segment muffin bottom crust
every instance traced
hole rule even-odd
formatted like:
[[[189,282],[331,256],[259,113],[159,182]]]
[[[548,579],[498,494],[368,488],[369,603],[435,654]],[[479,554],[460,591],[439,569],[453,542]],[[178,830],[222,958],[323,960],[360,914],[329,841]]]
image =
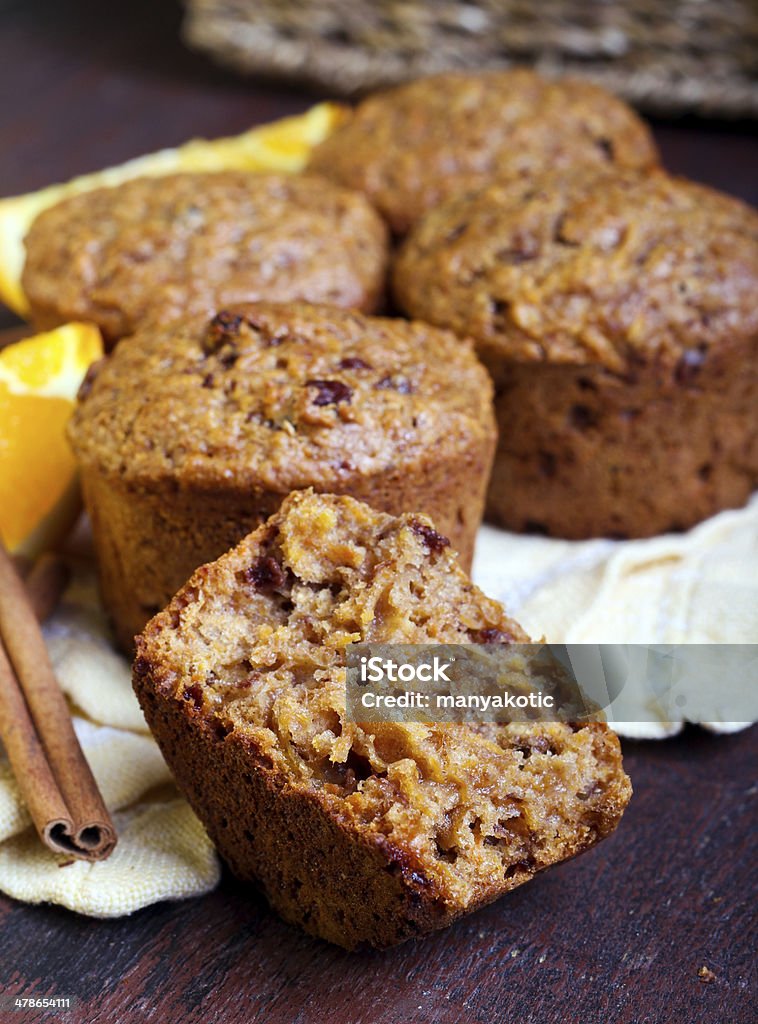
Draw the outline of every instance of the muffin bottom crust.
[[[745,360],[743,351],[712,354],[707,367],[672,374],[653,366],[643,367],[632,376],[618,376],[600,368],[537,364],[498,364],[495,403],[499,437],[487,498],[485,518],[504,529],[578,540],[602,536],[618,539],[638,538],[687,529],[724,509],[743,507],[758,482],[758,429],[756,425],[756,395],[758,391],[758,345],[752,345],[753,357]]]

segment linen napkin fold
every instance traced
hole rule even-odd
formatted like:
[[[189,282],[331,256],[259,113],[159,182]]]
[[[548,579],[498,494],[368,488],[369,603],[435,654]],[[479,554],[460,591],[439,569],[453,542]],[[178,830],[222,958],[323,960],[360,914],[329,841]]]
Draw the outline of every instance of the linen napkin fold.
[[[633,541],[597,540],[574,542],[511,534],[485,526],[479,533],[473,577],[486,593],[502,601],[516,620],[534,637],[544,636],[549,643],[645,645],[654,650],[677,644],[758,644],[758,492],[744,509],[725,511],[686,532]],[[642,738],[661,738],[679,733],[687,721],[695,721],[716,732],[731,732],[745,725],[729,721],[729,709],[706,697],[706,684],[700,680],[699,699],[686,700],[687,688],[680,688],[681,710],[673,716],[670,706],[659,706],[648,682],[642,675],[612,705],[609,720],[621,735]]]
[[[38,840],[6,758],[0,756],[0,890],[13,897],[30,903],[51,902],[93,917],[119,917],[159,901],[197,896],[212,890],[218,884],[221,864],[200,822],[177,791],[169,771],[149,731],[132,689],[129,662],[110,645],[106,621],[99,607],[91,561],[78,565],[72,582],[58,610],[44,629],[54,671],[71,704],[78,738],[114,820],[119,839],[115,852],[105,861],[90,863],[52,853]]]
[[[119,845],[108,860],[91,864],[52,854],[37,839],[6,760],[0,753],[0,891],[29,903],[52,902],[93,917],[119,917],[161,900],[198,896],[216,887],[220,873],[219,860],[199,821],[176,790],[132,692],[129,662],[112,648],[96,592],[92,556],[78,560],[74,581],[44,631],[53,666],[72,707],[76,730],[119,832]],[[478,541],[473,577],[486,593],[501,600],[531,635],[556,643],[674,644],[680,641],[746,643],[758,641],[758,496],[744,509],[722,513],[685,534],[624,542],[605,541],[571,542],[515,535],[483,526]],[[681,730],[685,714],[674,720],[649,721],[619,732],[662,737]],[[649,719],[649,694],[628,694],[622,716],[633,721],[636,701],[645,703]],[[715,722],[711,727],[728,732],[731,724]]]

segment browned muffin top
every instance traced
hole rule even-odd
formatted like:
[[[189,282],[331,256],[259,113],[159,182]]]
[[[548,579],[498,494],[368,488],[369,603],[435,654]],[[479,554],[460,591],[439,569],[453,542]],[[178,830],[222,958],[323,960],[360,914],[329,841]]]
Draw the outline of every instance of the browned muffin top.
[[[408,238],[393,270],[396,299],[407,312],[476,339],[485,358],[489,352],[518,360],[603,365],[619,372],[636,360],[654,358],[661,363],[700,362],[707,348],[746,341],[758,333],[758,213],[739,201],[664,172],[549,173],[533,181],[497,182],[473,195],[455,198],[426,217]]]
[[[166,319],[197,312],[209,313],[235,302],[303,299],[372,311],[383,294],[387,251],[386,228],[364,197],[314,176],[265,175],[238,171],[193,173],[141,179],[67,198],[38,216],[27,235],[23,287],[40,326],[76,319],[96,321],[110,342],[132,332],[148,315]]]
[[[657,152],[648,128],[625,103],[594,85],[574,79],[551,83],[528,69],[480,74],[447,73],[419,79],[368,98],[357,107],[354,116],[316,148],[309,167],[343,184],[364,191],[398,234],[406,232],[419,217],[449,196],[486,184],[494,176],[529,176],[552,167],[591,166],[649,167],[657,163]]]
[[[79,460],[129,481],[172,481],[219,488],[257,485],[281,493],[312,484],[324,489],[421,459],[430,449],[455,458],[473,435],[494,435],[489,378],[469,345],[450,334],[420,323],[369,317],[326,306],[260,304],[236,306],[209,319],[200,315],[161,327],[152,325],[120,343],[86,383],[68,432]]]

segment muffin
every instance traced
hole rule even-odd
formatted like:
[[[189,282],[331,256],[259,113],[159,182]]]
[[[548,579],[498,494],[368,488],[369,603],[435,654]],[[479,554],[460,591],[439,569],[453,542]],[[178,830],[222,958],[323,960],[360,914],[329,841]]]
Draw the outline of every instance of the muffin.
[[[34,322],[41,330],[76,319],[97,323],[110,346],[151,317],[165,320],[195,313],[209,313],[237,302],[307,300],[374,312],[384,295],[387,251],[386,227],[364,197],[314,176],[263,175],[238,170],[144,178],[70,197],[37,216],[25,240],[26,254],[22,283]]]
[[[346,645],[357,642],[420,644],[527,641],[526,635],[501,607],[471,584],[430,519],[414,513],[392,518],[350,498],[310,493],[291,494],[276,514],[216,563],[202,567],[138,638],[133,683],[149,725],[179,785],[236,876],[257,883],[279,914],[313,934],[350,949],[365,945],[383,947],[443,926],[531,879],[538,871],[588,849],[615,829],[632,792],[614,732],[598,723],[435,724],[379,722],[363,727],[346,717]]]
[[[423,214],[451,196],[483,186],[495,177],[528,177],[553,167],[585,166],[589,168],[617,167],[646,168],[657,163],[658,155],[648,128],[625,103],[593,84],[569,78],[553,83],[526,69],[473,74],[447,73],[419,79],[365,99],[351,117],[313,151],[310,168],[344,185],[363,191],[399,236],[405,233]]]
[[[369,317],[333,308],[292,303],[236,306],[209,319],[203,315],[148,328],[123,341],[87,380],[68,432],[80,467],[84,499],[92,522],[104,601],[122,646],[130,649],[134,634],[165,604],[198,565],[218,557],[275,511],[288,492],[304,487],[359,496],[378,509],[398,513],[414,508],[434,516],[468,566],[481,517],[495,441],[491,382],[470,348],[448,333],[418,323]]]
[[[488,518],[505,528],[579,539],[597,536],[638,537],[687,528],[720,510],[744,504],[758,478],[758,214],[739,201],[663,172],[597,172],[547,173],[536,180],[499,182],[430,213],[408,239],[393,271],[396,300],[409,313],[473,338],[495,382],[499,440],[487,506]]]

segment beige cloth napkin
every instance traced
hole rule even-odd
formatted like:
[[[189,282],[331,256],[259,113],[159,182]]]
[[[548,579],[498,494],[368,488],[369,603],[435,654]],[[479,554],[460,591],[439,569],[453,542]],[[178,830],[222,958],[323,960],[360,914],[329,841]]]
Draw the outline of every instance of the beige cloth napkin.
[[[676,644],[758,644],[758,492],[745,509],[723,512],[683,534],[670,534],[645,540],[618,542],[603,540],[572,542],[510,534],[484,526],[479,533],[473,577],[485,592],[499,599],[532,636],[563,644],[671,645]],[[641,676],[627,684],[620,698],[612,703],[608,721],[624,736],[659,739],[680,732],[686,721],[698,722],[716,732],[731,732],[745,725],[729,721],[729,708],[721,706],[711,678],[692,678],[692,686],[681,693],[682,710],[675,716],[659,705],[649,681]]]
[[[51,853],[37,838],[5,758],[0,758],[0,891],[29,903],[52,902],[95,917],[119,917],[161,900],[200,895],[215,888],[220,876],[220,863],[205,831],[178,791],[143,718],[131,686],[130,668],[127,660],[114,652],[108,640],[106,623],[98,605],[92,569],[82,564],[58,611],[44,629],[55,672],[71,704],[78,737],[114,819],[119,838],[115,852],[105,861],[91,864]]]
[[[49,901],[97,917],[120,916],[157,901],[200,895],[216,886],[219,876],[219,861],[200,823],[176,791],[131,690],[129,664],[111,648],[97,599],[90,560],[83,565],[45,632],[53,664],[74,711],[76,729],[119,831],[119,844],[109,860],[94,865],[54,856],[38,842],[6,761],[0,757],[0,891],[32,903]],[[705,642],[758,642],[758,495],[746,509],[720,514],[686,534],[631,542],[596,541],[576,543],[519,536],[484,527],[480,534],[474,570],[475,581],[488,593],[500,599],[532,635],[563,643],[598,642],[668,644],[683,640]],[[683,727],[681,721],[646,722],[642,734],[665,736]],[[634,700],[647,700],[643,692],[626,704],[623,717],[634,717]]]

